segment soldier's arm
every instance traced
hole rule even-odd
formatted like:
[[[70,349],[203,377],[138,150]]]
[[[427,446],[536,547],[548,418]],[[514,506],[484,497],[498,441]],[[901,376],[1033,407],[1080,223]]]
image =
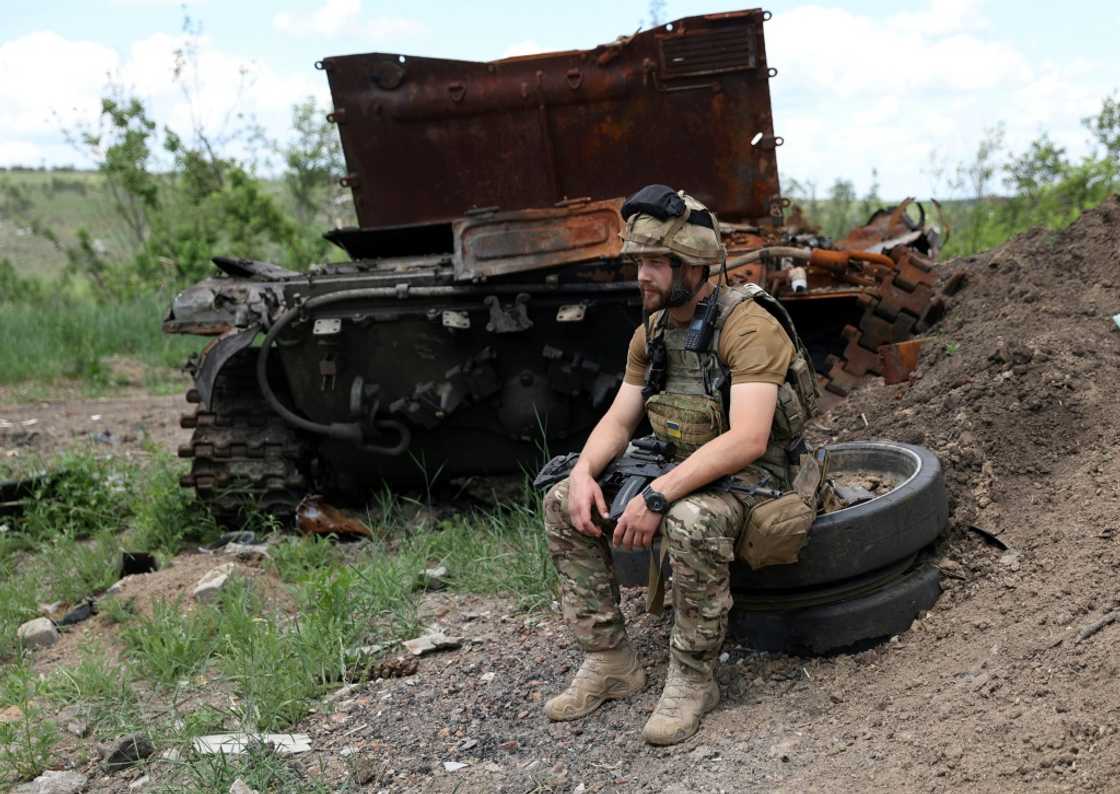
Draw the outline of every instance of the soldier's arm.
[[[609,512],[605,499],[596,479],[609,462],[623,451],[642,417],[644,409],[641,386],[623,383],[611,406],[592,432],[582,451],[579,459],[569,476],[568,512],[573,525],[579,532],[596,537],[602,533],[592,517],[593,509],[605,518]]]
[[[740,471],[765,453],[776,406],[778,386],[770,383],[743,383],[731,386],[729,430],[706,443],[675,468],[653,481],[652,487],[663,494],[670,503],[679,499],[721,477]]]
[[[598,477],[608,463],[624,451],[644,414],[644,402],[642,398],[642,387],[623,382],[610,407],[591,433],[573,470],[594,478]]]

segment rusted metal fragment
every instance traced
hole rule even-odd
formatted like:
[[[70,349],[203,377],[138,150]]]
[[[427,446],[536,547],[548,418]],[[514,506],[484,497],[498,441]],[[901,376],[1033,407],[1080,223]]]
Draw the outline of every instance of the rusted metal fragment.
[[[316,497],[309,497],[302,502],[297,510],[298,529],[307,535],[349,535],[372,536],[370,529],[355,518],[346,514]]]
[[[854,251],[890,247],[885,244],[889,241],[895,245],[912,243],[924,235],[931,235],[932,228],[925,225],[925,208],[911,197],[907,197],[898,206],[877,210],[871,217],[866,225],[852,229],[844,239],[836,241],[837,249]],[[916,221],[907,213],[912,204],[919,210],[919,219]],[[936,238],[932,244],[936,250]]]
[[[619,198],[601,202],[588,202],[557,208],[498,213],[464,218],[454,223],[456,279],[462,280],[513,273],[570,263],[617,257],[621,251],[620,233],[622,224],[619,212],[623,200]]]
[[[329,80],[359,222],[366,227],[455,220],[476,207],[497,207],[505,211],[547,207],[568,198],[586,196],[596,201],[631,194],[638,185],[657,182],[683,187],[727,219],[754,219],[771,225],[771,200],[779,191],[763,25],[763,10],[754,10],[685,18],[593,49],[550,53],[483,63],[377,53],[324,58],[322,64]]]
[[[919,338],[898,343],[880,346],[879,353],[881,368],[885,382],[892,385],[908,381],[911,373],[917,366],[922,342]]]

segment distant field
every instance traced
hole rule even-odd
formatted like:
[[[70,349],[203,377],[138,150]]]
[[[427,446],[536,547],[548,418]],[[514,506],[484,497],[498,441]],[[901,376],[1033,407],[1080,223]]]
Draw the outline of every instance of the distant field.
[[[79,228],[86,228],[109,261],[121,261],[131,256],[135,243],[116,211],[109,191],[101,174],[95,171],[0,171],[0,259],[8,258],[19,274],[49,280],[59,276],[66,266],[65,254],[49,241],[32,233],[25,218],[35,218],[57,235],[64,246],[76,242]],[[289,196],[280,180],[265,180],[265,188],[279,203],[282,210],[290,216],[294,215]],[[13,208],[10,188],[15,188],[29,200],[30,206],[20,209]],[[339,223],[349,224],[354,222],[346,206],[338,209]]]
[[[124,226],[113,212],[102,176],[95,172],[0,172],[0,258],[8,258],[20,274],[48,279],[58,276],[65,266],[65,255],[48,241],[34,235],[22,215],[27,214],[38,219],[57,234],[64,245],[76,242],[78,228],[86,227],[108,254],[123,255],[128,249]],[[18,188],[31,204],[25,211],[13,210],[8,186]]]

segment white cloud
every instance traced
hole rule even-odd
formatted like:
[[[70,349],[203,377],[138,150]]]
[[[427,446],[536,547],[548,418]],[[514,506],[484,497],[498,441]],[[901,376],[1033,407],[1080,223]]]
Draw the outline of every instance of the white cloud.
[[[771,85],[776,133],[787,141],[778,154],[782,173],[815,181],[822,193],[835,178],[851,178],[862,191],[870,184],[872,168],[878,168],[882,195],[893,197],[926,192],[933,187],[926,173],[931,155],[952,166],[971,157],[985,130],[1005,122],[1009,149],[1020,152],[1045,129],[1075,157],[1086,152],[1080,118],[1095,111],[1108,91],[1115,64],[1083,58],[1074,63],[1048,64],[1032,61],[1003,33],[985,20],[979,0],[932,0],[921,10],[877,17],[819,5],[800,6],[775,16],[766,29],[768,62],[780,71]]]
[[[150,117],[188,137],[197,125],[218,139],[233,132],[252,116],[272,135],[281,135],[290,128],[291,105],[310,95],[326,107],[330,97],[326,81],[309,69],[285,75],[268,66],[219,49],[206,37],[194,40],[194,55],[179,81],[173,80],[177,51],[191,42],[186,36],[157,33],[132,43],[125,54],[96,43],[69,40],[49,31],[31,34],[0,44],[0,106],[6,109],[0,116],[0,163],[78,162],[78,152],[66,146],[61,129],[74,129],[76,125],[97,126],[101,99],[110,80],[146,102]]]
[[[426,27],[418,20],[396,16],[383,16],[363,18],[360,0],[325,0],[323,5],[308,13],[279,12],[273,16],[273,24],[276,29],[287,34],[304,36],[308,35],[329,36],[344,34],[357,34],[369,39],[382,40],[396,37],[420,34],[426,32]]]
[[[540,53],[545,51],[541,44],[535,39],[528,39],[516,42],[508,46],[499,57],[504,58],[535,54]]]
[[[112,0],[112,6],[131,8],[179,8],[185,6],[198,6],[206,4],[207,0]]]
[[[69,41],[55,33],[45,31],[32,33],[0,44],[0,106],[5,110],[0,116],[0,137],[12,144],[11,137],[51,131],[59,124],[70,125],[77,120],[98,112],[100,91],[109,73],[118,67],[121,59],[113,49],[96,43]]]
[[[929,35],[943,35],[956,33],[967,30],[974,31],[986,29],[990,23],[983,14],[981,0],[931,0],[927,8],[913,12],[900,12],[890,17],[887,22],[894,30],[919,30]]]

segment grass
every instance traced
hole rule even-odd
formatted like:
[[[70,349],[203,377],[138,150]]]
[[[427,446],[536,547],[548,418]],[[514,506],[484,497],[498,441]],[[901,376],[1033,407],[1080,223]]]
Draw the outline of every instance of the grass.
[[[184,464],[158,453],[142,466],[80,454],[61,457],[46,467],[66,473],[0,541],[0,705],[17,704],[21,718],[0,728],[0,781],[26,779],[49,765],[60,734],[50,715],[63,706],[76,707],[101,742],[138,729],[148,733],[160,748],[179,747],[182,761],[151,760],[162,767],[156,778],[176,781],[164,790],[226,791],[237,776],[259,790],[305,792],[332,790],[295,770],[289,761],[260,748],[238,758],[195,755],[190,749],[194,736],[232,730],[284,731],[299,723],[328,690],[368,674],[369,656],[362,648],[395,641],[415,636],[423,627],[417,613],[424,592],[418,574],[435,563],[448,566],[451,592],[507,595],[524,609],[538,608],[553,599],[555,582],[541,528],[539,502],[533,498],[417,528],[411,517],[415,507],[386,492],[369,515],[377,537],[344,547],[324,538],[286,537],[271,545],[266,567],[288,592],[282,599],[253,578],[234,578],[211,604],[160,600],[144,610],[118,597],[100,599],[100,610],[115,627],[121,661],[107,647],[86,647],[79,662],[41,677],[31,673],[30,660],[10,640],[18,623],[36,615],[38,602],[56,600],[74,601],[102,589],[114,580],[120,549],[153,551],[165,559],[218,530],[176,482]]]
[[[78,230],[83,227],[94,230],[94,237],[107,252],[123,254],[129,249],[125,226],[112,209],[102,174],[90,171],[54,172],[22,171],[0,173],[0,248],[22,275],[47,280],[59,277],[66,266],[66,256],[47,240],[32,233],[26,221],[28,217],[35,218],[55,231],[63,244],[76,243]]]
[[[175,371],[202,345],[197,337],[164,334],[159,326],[168,304],[167,296],[151,293],[111,306],[76,297],[50,299],[45,301],[4,302],[0,295],[0,337],[6,341],[0,348],[0,385],[78,381],[85,385],[87,393],[100,393],[124,386],[140,385],[150,390],[164,388],[173,382],[181,389],[182,377]],[[141,367],[141,373],[134,372],[135,365],[122,367],[115,362],[134,362]]]
[[[19,709],[20,715],[17,720],[10,722],[0,722],[0,770],[10,770],[17,779],[30,779],[41,773],[49,764],[51,749],[57,740],[58,732],[54,722],[44,717],[41,707],[36,702],[39,684],[36,677],[29,667],[22,663],[4,669],[0,684],[0,698],[5,706],[13,706]]]

